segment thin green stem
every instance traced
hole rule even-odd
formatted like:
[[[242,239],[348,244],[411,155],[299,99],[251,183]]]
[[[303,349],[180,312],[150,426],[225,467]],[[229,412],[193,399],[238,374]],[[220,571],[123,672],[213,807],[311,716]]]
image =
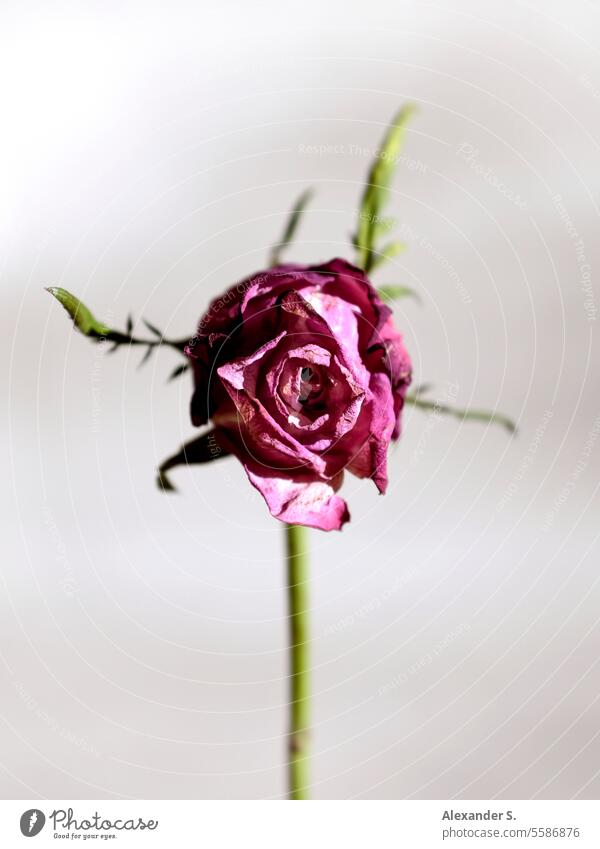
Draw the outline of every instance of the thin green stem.
[[[405,398],[405,403],[410,404],[419,408],[432,411],[435,414],[445,414],[450,415],[460,420],[473,420],[488,423],[500,424],[504,427],[511,433],[516,433],[517,428],[514,422],[508,417],[495,411],[455,408],[450,405],[422,399],[418,395],[407,395]]]
[[[127,333],[123,333],[119,331],[109,330],[106,334],[95,337],[98,341],[103,341],[112,342],[115,347],[119,345],[130,345],[134,346],[138,345],[145,346],[149,348],[164,346],[173,348],[182,353],[189,340],[188,338],[179,340],[170,340],[161,336],[154,339],[145,339],[135,337]]]
[[[290,632],[290,718],[288,745],[289,799],[300,800],[308,798],[309,776],[308,762],[310,693],[309,688],[309,633],[308,610],[308,533],[305,527],[294,525],[286,525],[288,597]]]

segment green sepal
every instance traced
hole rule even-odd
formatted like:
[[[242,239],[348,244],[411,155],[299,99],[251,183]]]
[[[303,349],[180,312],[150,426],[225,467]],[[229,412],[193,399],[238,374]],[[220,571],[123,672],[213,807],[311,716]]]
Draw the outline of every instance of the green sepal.
[[[56,298],[71,317],[76,328],[85,336],[96,338],[107,338],[111,333],[111,329],[102,322],[97,320],[89,309],[76,297],[66,290],[60,287],[48,287],[46,290]]]

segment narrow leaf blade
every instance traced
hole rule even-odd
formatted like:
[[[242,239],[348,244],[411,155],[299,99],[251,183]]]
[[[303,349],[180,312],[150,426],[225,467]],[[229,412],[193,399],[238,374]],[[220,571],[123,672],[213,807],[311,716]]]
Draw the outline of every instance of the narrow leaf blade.
[[[145,319],[143,319],[143,321],[148,330],[158,337],[162,339],[163,335],[163,333],[155,326]]]
[[[150,357],[154,349],[154,345],[148,345],[144,354],[137,367],[139,369],[146,363]]]
[[[312,198],[314,193],[312,189],[308,189],[300,195],[290,213],[283,234],[279,243],[274,246],[271,252],[270,261],[271,267],[280,264],[282,251],[293,241],[303,213],[306,207]]]
[[[168,378],[168,383],[176,379],[183,374],[189,369],[189,363],[183,363],[175,368],[171,373]]]
[[[392,259],[404,251],[406,247],[403,243],[396,241],[389,244],[379,251],[373,250],[371,257],[370,271],[381,265],[386,261]]]
[[[376,240],[386,226],[388,219],[384,218],[381,213],[388,199],[389,189],[403,143],[407,124],[417,108],[412,104],[405,104],[397,113],[386,133],[369,171],[359,208],[357,231],[352,241],[357,250],[357,264],[368,273],[376,263]],[[382,260],[390,257],[383,256]]]
[[[381,286],[377,288],[378,293],[384,302],[389,303],[407,297],[411,297],[421,303],[421,299],[416,291],[409,287],[391,284]]]

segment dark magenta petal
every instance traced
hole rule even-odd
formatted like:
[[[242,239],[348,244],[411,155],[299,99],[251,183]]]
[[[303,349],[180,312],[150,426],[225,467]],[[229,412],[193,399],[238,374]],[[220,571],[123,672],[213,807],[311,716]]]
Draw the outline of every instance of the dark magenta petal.
[[[258,384],[260,373],[258,366],[268,352],[276,348],[286,334],[282,333],[277,337],[269,341],[249,357],[243,357],[231,363],[227,363],[217,369],[218,373],[238,412],[238,427],[239,437],[249,455],[259,457],[273,468],[291,475],[301,469],[311,468],[317,474],[323,473],[325,464],[318,454],[293,439],[264,404],[260,398]]]
[[[389,382],[383,374],[373,374],[371,383],[369,403],[365,405],[363,416],[364,422],[367,426],[367,437],[362,445],[356,452],[348,464],[347,469],[359,478],[372,478],[380,492],[384,494],[388,486],[387,469],[387,451],[395,426],[395,418],[391,388]]]
[[[412,377],[412,365],[401,336],[395,328],[391,317],[382,328],[377,342],[372,348],[366,361],[372,371],[382,373],[388,376],[392,388],[393,396],[394,410],[396,421],[393,435],[393,439],[397,439],[401,431],[401,412],[403,408],[405,396]]]

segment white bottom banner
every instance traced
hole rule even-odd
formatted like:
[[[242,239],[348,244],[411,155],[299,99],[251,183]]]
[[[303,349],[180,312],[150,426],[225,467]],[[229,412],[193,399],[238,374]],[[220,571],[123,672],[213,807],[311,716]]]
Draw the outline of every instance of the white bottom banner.
[[[10,800],[0,802],[0,848],[32,846],[64,845],[68,842],[96,846],[111,845],[124,849],[128,846],[167,847],[222,847],[306,849],[342,846],[346,849],[397,847],[403,849],[433,849],[444,846],[507,847],[597,849],[600,845],[600,804],[594,801],[355,801],[286,802],[270,801],[192,801],[146,800],[134,801],[92,800]]]

